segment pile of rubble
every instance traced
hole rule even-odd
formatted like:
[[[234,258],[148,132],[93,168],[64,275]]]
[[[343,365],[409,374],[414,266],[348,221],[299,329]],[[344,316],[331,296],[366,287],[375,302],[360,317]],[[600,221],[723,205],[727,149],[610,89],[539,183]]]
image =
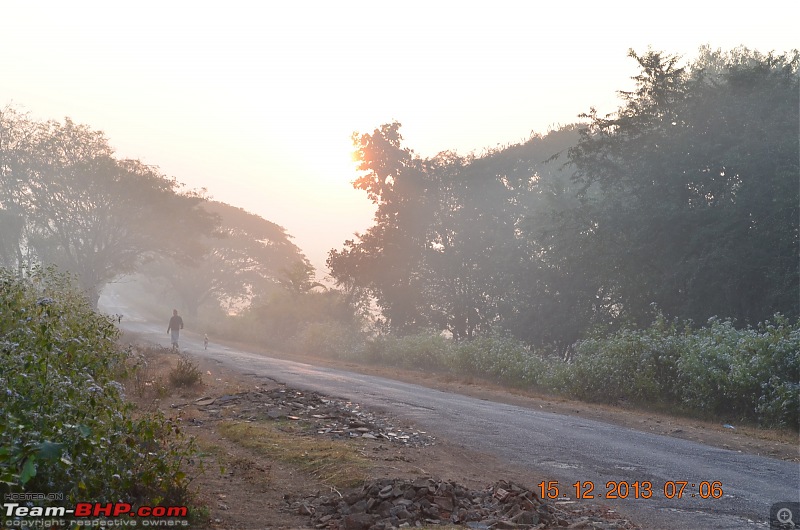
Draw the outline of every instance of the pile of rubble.
[[[213,421],[219,419],[236,419],[244,421],[257,421],[287,419],[292,420],[304,420],[310,432],[335,438],[360,438],[385,441],[416,447],[426,446],[434,444],[434,438],[425,432],[408,428],[400,428],[392,424],[390,419],[365,410],[357,403],[325,397],[315,393],[282,387],[224,395],[216,398],[206,397],[190,402],[172,405],[173,408],[183,408],[189,406],[195,406],[207,416],[208,420],[193,418],[188,423],[196,426],[203,425],[205,421]]]
[[[459,525],[476,530],[576,528],[600,530],[634,530],[639,528],[606,507],[565,502],[545,503],[534,492],[517,484],[501,481],[482,490],[471,490],[454,482],[425,478],[410,480],[385,478],[371,481],[357,489],[307,497],[288,494],[284,496],[285,510],[309,517],[311,527],[329,530],[386,530],[398,528],[441,525]],[[258,421],[281,420],[297,421],[309,433],[336,438],[360,438],[415,447],[433,445],[434,439],[426,433],[409,427],[399,428],[387,417],[363,409],[359,404],[281,386],[214,397],[207,397],[172,405],[177,410],[195,409],[202,415],[190,414],[189,425],[200,426],[220,420]]]
[[[605,508],[596,506],[575,507],[571,510],[542,502],[534,492],[516,484],[502,481],[479,491],[470,490],[456,483],[428,478],[419,478],[415,480],[381,479],[366,483],[362,488],[343,493],[335,492],[331,494],[302,499],[285,496],[286,509],[309,517],[314,528],[333,530],[385,530],[399,528],[451,524],[461,525],[475,530],[512,529],[582,528],[601,530],[630,530],[638,527]]]

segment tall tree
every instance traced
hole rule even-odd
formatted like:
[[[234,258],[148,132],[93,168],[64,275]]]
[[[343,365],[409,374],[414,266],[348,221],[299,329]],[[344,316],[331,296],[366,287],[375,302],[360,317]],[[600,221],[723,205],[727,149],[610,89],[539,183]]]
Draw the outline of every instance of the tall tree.
[[[187,260],[195,259],[203,253],[198,236],[212,232],[215,218],[200,208],[205,199],[195,193],[180,192],[180,185],[173,179],[167,179],[154,168],[133,160],[116,160],[104,134],[67,119],[63,122],[29,123],[23,118],[18,128],[33,130],[23,149],[4,152],[14,160],[4,166],[4,182],[13,185],[13,200],[3,201],[15,208],[16,218],[25,225],[17,244],[42,264],[55,264],[74,275],[95,306],[104,285],[118,276],[134,271],[142,262],[156,255],[164,255]]]
[[[26,188],[25,183],[29,174],[25,169],[34,151],[31,146],[36,133],[37,126],[24,114],[9,105],[0,110],[0,266],[21,269],[29,260],[30,256],[27,238],[26,215],[22,203]]]
[[[423,161],[411,151],[401,146],[400,123],[382,125],[371,134],[352,135],[362,175],[353,183],[356,188],[366,191],[370,200],[378,206],[375,216],[375,224],[355,240],[346,241],[343,250],[331,250],[327,263],[337,281],[355,283],[369,291],[381,308],[390,328],[401,333],[428,326],[424,309],[423,285],[424,277],[420,253],[427,243],[426,232],[431,213],[427,201],[430,184]]]
[[[622,94],[625,104],[614,117],[602,118],[590,112],[590,125],[570,155],[585,191],[583,211],[590,224],[604,285],[620,294],[623,312],[633,319],[647,318],[647,307],[654,302],[669,314],[702,320],[716,314],[733,317],[744,323],[754,323],[779,310],[796,316],[799,310],[796,296],[785,294],[798,290],[798,53],[765,56],[742,48],[727,54],[705,50],[699,60],[688,67],[678,67],[678,58],[651,51],[641,56],[630,52],[641,68],[635,91]]]
[[[284,228],[259,216],[221,202],[207,201],[202,208],[219,218],[221,223],[213,235],[201,238],[206,251],[202,258],[190,264],[170,259],[160,260],[147,267],[147,272],[152,276],[166,279],[188,316],[196,316],[199,308],[205,304],[210,304],[228,313],[237,311],[250,305],[253,300],[263,299],[280,285],[283,279],[283,271],[298,263],[311,267],[299,249],[291,241]]]

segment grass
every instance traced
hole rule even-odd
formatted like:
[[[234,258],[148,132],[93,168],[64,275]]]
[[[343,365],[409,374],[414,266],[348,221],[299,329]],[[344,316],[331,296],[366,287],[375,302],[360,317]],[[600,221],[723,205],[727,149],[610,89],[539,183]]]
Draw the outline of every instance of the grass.
[[[368,477],[369,460],[361,455],[357,447],[345,441],[338,441],[282,431],[280,423],[249,423],[225,422],[219,425],[218,432],[238,445],[255,451],[271,459],[293,465],[314,476],[326,484],[338,488],[352,487],[363,483]]]

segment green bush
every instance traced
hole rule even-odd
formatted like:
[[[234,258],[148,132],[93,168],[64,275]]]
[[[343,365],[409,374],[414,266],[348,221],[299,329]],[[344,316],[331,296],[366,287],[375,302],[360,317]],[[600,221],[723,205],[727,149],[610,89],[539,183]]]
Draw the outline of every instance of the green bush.
[[[626,399],[647,405],[672,406],[688,412],[730,421],[755,421],[763,425],[797,428],[800,415],[799,399],[800,381],[800,322],[793,324],[779,314],[772,321],[763,323],[756,328],[737,329],[731,321],[712,318],[705,327],[694,329],[689,321],[682,324],[669,323],[660,315],[650,327],[640,330],[624,329],[608,336],[591,338],[578,343],[576,355],[572,363],[554,371],[560,384],[555,386],[555,378],[546,383],[552,389],[560,388],[571,396],[592,401],[611,402]]]
[[[408,368],[441,369],[447,365],[447,359],[450,355],[451,341],[445,337],[434,333],[421,333],[399,337],[391,335],[380,335],[367,341],[364,348],[364,359],[371,362],[380,362],[386,364]]]
[[[800,377],[800,322],[793,324],[780,315],[776,315],[772,322],[764,322],[756,328],[736,329],[730,321],[711,319],[706,327],[697,330],[687,337],[687,344],[681,356],[676,362],[682,387],[680,398],[683,404],[690,408],[734,419],[756,419],[762,424],[797,428],[799,423]]]
[[[644,330],[623,330],[607,336],[597,336],[579,342],[576,346],[576,355],[566,371],[571,375],[564,387],[570,395],[583,399],[611,403],[621,400],[631,400],[650,403],[672,403],[678,385],[675,362],[680,354],[682,337],[675,324],[669,323],[660,315],[652,326]]]
[[[793,324],[780,315],[754,328],[737,329],[729,320],[711,319],[705,327],[695,328],[691,322],[669,322],[660,313],[649,327],[642,329],[623,329],[611,334],[600,334],[578,342],[572,361],[538,355],[521,341],[500,333],[487,334],[468,341],[456,342],[434,332],[405,336],[381,335],[366,341],[361,356],[363,360],[410,368],[446,370],[457,374],[484,377],[505,385],[532,388],[589,401],[612,403],[622,401],[714,418],[724,422],[743,421],[797,429],[800,416],[800,321]]]
[[[289,348],[295,352],[308,353],[338,358],[344,358],[357,356],[357,352],[361,351],[363,347],[363,339],[360,332],[352,327],[341,323],[329,322],[312,322],[307,324],[288,341]]]
[[[177,427],[159,415],[135,416],[130,405],[125,403],[122,387],[115,379],[122,376],[127,352],[117,347],[118,332],[111,320],[94,312],[82,295],[75,291],[68,280],[52,271],[34,270],[23,279],[6,270],[0,270],[0,386],[3,398],[0,402],[0,490],[62,493],[67,502],[89,501],[108,502],[124,499],[134,503],[186,503],[187,479],[180,470],[182,462],[194,453],[191,444],[183,439]]]

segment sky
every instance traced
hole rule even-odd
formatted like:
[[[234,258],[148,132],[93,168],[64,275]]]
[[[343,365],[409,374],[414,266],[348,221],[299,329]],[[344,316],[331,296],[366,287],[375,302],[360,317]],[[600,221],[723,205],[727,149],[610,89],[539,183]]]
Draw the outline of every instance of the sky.
[[[400,121],[405,145],[424,158],[449,149],[464,154],[525,141],[533,134],[578,121],[578,115],[594,107],[601,113],[612,113],[620,103],[616,91],[630,89],[637,65],[627,51],[645,52],[649,48],[693,59],[702,45],[728,50],[741,45],[764,52],[800,49],[800,2],[765,0],[741,9],[728,2],[562,2],[364,1],[256,2],[116,1],[112,2],[3,0],[0,6],[0,106],[12,105],[39,120],[68,118],[104,132],[120,158],[136,158],[194,189],[205,188],[212,198],[247,210],[283,226],[324,278],[326,253],[370,226],[374,210],[365,193],[351,188],[357,174],[352,158],[352,132],[370,132],[384,123]]]

